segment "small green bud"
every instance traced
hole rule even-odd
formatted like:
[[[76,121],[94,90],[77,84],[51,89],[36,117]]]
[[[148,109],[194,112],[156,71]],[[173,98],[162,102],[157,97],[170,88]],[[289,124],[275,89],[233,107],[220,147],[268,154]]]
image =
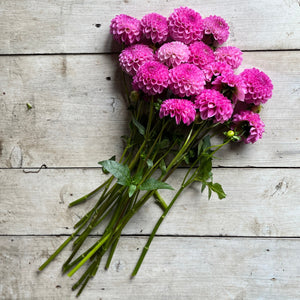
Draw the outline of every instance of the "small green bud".
[[[229,130],[229,132],[228,130],[226,134],[227,136],[227,137],[231,138],[232,137],[236,134],[235,133],[233,130]]]
[[[135,103],[136,102],[138,101],[139,97],[140,96],[138,91],[132,91],[130,94],[129,99],[130,97],[131,102]]]

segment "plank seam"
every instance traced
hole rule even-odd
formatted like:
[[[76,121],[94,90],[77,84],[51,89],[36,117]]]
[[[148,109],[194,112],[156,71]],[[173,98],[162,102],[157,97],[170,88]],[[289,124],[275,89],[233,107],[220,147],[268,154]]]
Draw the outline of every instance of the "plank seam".
[[[119,54],[121,50],[120,51],[108,52],[99,52],[101,53],[93,52],[84,52],[80,53],[72,52],[50,53],[10,53],[4,54],[6,53],[1,53],[0,56],[48,56],[52,56],[71,55],[98,55],[114,55]],[[294,49],[261,49],[245,50],[241,49],[241,51],[246,53],[249,52],[295,52],[300,51],[300,49],[296,48]]]
[[[300,239],[300,236],[255,236],[239,235],[241,236],[233,235],[176,235],[168,234],[164,235],[162,234],[158,234],[154,237],[161,238],[210,238],[225,239],[229,238],[236,239]],[[0,234],[0,238],[3,237],[68,237],[72,234],[43,234],[45,235],[40,234],[34,235],[36,234]],[[148,237],[151,235],[149,234],[122,234],[121,237]],[[103,235],[91,234],[93,235],[89,235],[89,237],[95,238],[99,238]]]

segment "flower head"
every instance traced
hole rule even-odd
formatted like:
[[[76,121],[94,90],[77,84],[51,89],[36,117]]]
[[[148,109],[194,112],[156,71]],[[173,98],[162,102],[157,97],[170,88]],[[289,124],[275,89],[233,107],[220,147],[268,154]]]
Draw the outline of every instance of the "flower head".
[[[145,93],[149,95],[153,95],[162,93],[164,89],[168,87],[168,77],[169,73],[168,68],[164,65],[156,61],[148,61],[141,66],[133,78],[133,88],[142,90]]]
[[[167,18],[159,14],[155,13],[151,13],[146,15],[141,19],[141,23],[142,31],[144,35],[147,39],[152,40],[153,43],[160,43],[165,42],[168,36],[168,29]]]
[[[217,46],[223,44],[228,39],[229,35],[229,27],[225,20],[223,18],[214,15],[203,19],[204,29],[204,38],[205,42],[210,45]]]
[[[163,44],[157,51],[156,54],[157,59],[161,62],[165,64],[169,67],[175,67],[179,65],[188,61],[190,53],[189,47],[183,43],[178,41],[174,41],[172,42]]]
[[[231,46],[226,46],[228,47],[222,47],[218,48],[215,52],[215,57],[216,61],[224,62],[228,64],[232,69],[236,69],[237,68],[241,65],[242,61],[242,52],[239,48]]]
[[[125,43],[126,45],[130,45],[140,41],[142,34],[141,29],[141,25],[139,20],[130,16],[124,14],[120,14],[115,17],[111,22],[110,29],[111,34],[112,34],[114,39],[120,43]]]
[[[169,32],[171,37],[175,40],[180,41],[186,44],[189,44],[195,41],[202,39],[203,35],[203,21],[200,14],[192,9],[185,7],[182,7],[175,9],[173,13],[169,16],[168,20]]]
[[[246,69],[240,74],[242,77],[246,86],[245,102],[248,103],[252,103],[256,105],[259,105],[264,103],[269,99],[272,97],[272,93],[273,87],[272,83],[269,77],[263,72],[255,68],[251,68],[253,69]]]
[[[189,48],[190,52],[189,63],[192,63],[202,69],[206,65],[215,61],[215,58],[213,50],[208,46],[204,43],[200,41],[201,42],[195,42],[191,44],[190,44]]]
[[[164,101],[161,105],[160,111],[159,113],[159,117],[162,118],[169,115],[172,118],[176,117],[175,118],[176,124],[180,124],[181,120],[185,125],[190,125],[195,119],[196,112],[194,104],[191,101],[183,99],[169,99]]]
[[[219,91],[225,96],[229,99],[235,104],[238,100],[240,101],[244,101],[245,94],[246,88],[245,90],[245,85],[241,76],[239,75],[235,75],[232,70],[231,72],[225,72],[223,73],[215,79],[212,83],[213,89],[215,89]]]
[[[134,76],[141,65],[143,65],[145,62],[154,60],[154,56],[153,51],[149,46],[141,44],[135,44],[124,49],[119,56],[119,61],[120,65],[124,72],[128,73],[129,75]]]
[[[182,64],[170,70],[169,75],[169,87],[172,92],[176,95],[183,97],[187,96],[196,95],[200,93],[200,91],[204,89],[205,81],[204,74],[199,68],[192,64]]]
[[[224,62],[212,62],[212,63],[205,65],[202,69],[205,76],[206,81],[208,81],[209,82],[214,80],[216,76],[217,77],[226,72],[232,72],[232,70],[230,66]]]
[[[195,101],[195,105],[196,109],[199,109],[201,119],[205,120],[209,118],[214,118],[214,121],[217,122],[223,123],[228,120],[229,120],[233,112],[233,107],[230,100],[217,91],[216,90],[204,89],[200,95],[196,96]]]
[[[242,137],[243,141],[247,144],[256,142],[258,139],[262,138],[262,135],[264,131],[264,124],[261,120],[259,114],[251,111],[240,111],[239,113],[234,115],[233,118],[233,124],[232,129],[243,132]]]

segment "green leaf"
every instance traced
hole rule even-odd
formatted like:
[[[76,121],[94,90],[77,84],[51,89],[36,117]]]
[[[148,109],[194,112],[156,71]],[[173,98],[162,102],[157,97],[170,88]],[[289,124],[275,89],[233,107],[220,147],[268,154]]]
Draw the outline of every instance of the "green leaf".
[[[212,191],[209,187],[208,192],[208,199],[210,200],[211,199]]]
[[[199,141],[198,146],[198,156],[202,153],[208,148],[211,147],[210,136],[211,135],[208,135],[206,136],[202,139]]]
[[[145,134],[145,127],[140,123],[133,117],[132,116],[132,121],[134,125],[135,125],[138,130],[140,134],[144,136]]]
[[[134,184],[139,184],[142,179],[143,175],[143,169],[139,169],[139,170],[134,176],[132,182]]]
[[[210,190],[211,190],[217,194],[219,199],[222,199],[226,197],[226,193],[224,191],[222,187],[219,183],[215,183],[209,182],[207,184]]]
[[[206,187],[206,183],[204,182],[202,182],[201,193],[203,193],[203,192]]]
[[[131,179],[129,167],[126,165],[124,165],[112,160],[104,160],[106,161],[101,161],[97,164],[103,165],[101,166],[105,168],[106,172],[107,171],[113,175],[114,177],[118,179],[118,184],[128,186],[131,184]]]
[[[131,197],[134,193],[136,190],[137,186],[133,184],[130,184],[129,189],[129,197]]]
[[[102,171],[104,174],[108,174],[110,172],[104,167],[103,166]],[[116,157],[115,155],[110,158],[108,159],[114,161],[115,161]]]
[[[153,167],[153,161],[151,159],[147,159],[147,161],[146,162],[149,169]]]
[[[162,159],[159,164],[159,168],[161,169],[162,175],[165,175],[166,173],[166,165],[164,159]]]
[[[212,174],[211,172],[212,168],[212,159],[209,155],[205,154],[202,154],[202,158],[200,160],[200,167],[198,172],[197,173],[196,179],[199,181],[206,181],[211,178]]]
[[[169,139],[165,138],[167,139],[163,139],[159,144],[158,142],[158,148],[160,149],[164,149],[168,147],[169,147],[170,143]]]
[[[159,181],[153,178],[150,178],[145,181],[145,182],[141,184],[140,189],[141,190],[145,190],[150,191],[160,189],[168,189],[173,190],[173,188],[168,184],[164,182]]]

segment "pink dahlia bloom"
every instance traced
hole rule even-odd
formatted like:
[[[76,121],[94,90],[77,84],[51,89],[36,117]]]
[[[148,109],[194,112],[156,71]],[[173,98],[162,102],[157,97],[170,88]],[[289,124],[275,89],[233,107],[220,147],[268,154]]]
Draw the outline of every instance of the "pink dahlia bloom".
[[[145,93],[149,95],[153,95],[162,93],[164,89],[168,87],[168,77],[169,73],[168,68],[164,65],[156,61],[148,61],[141,66],[133,78],[133,88],[142,90]]]
[[[196,66],[192,64],[182,64],[170,70],[169,75],[169,87],[172,92],[176,95],[183,97],[187,97],[199,94],[204,88],[205,82],[205,78],[203,72]]]
[[[219,92],[215,90],[206,89],[201,92],[201,94],[195,97],[195,105],[196,109],[199,109],[201,119],[205,120],[210,118],[214,118],[214,122],[218,122],[223,123],[228,120],[229,120],[233,112],[233,107],[230,100],[224,96]]]
[[[239,48],[231,46],[226,46],[228,47],[222,47],[218,48],[215,52],[215,57],[216,61],[224,62],[228,64],[232,69],[236,69],[237,68],[241,65],[242,61],[242,52]]]
[[[200,42],[195,42],[191,44],[190,43],[189,49],[191,53],[189,59],[189,63],[192,63],[202,69],[206,65],[215,61],[215,58],[213,50],[208,46],[204,43],[199,41]]]
[[[174,42],[166,43],[159,48],[156,53],[156,58],[161,62],[165,64],[169,67],[175,67],[179,65],[188,61],[190,53],[189,47],[183,43],[178,41],[172,41]]]
[[[203,40],[209,45],[217,46],[223,44],[228,39],[229,35],[229,27],[225,20],[223,18],[214,15],[203,19],[204,29],[204,36]]]
[[[169,32],[172,39],[183,42],[183,43],[188,44],[198,40],[201,40],[203,36],[203,21],[200,14],[192,9],[185,7],[181,7],[176,9],[175,9],[173,13],[169,16],[168,20]]]
[[[160,118],[162,118],[169,115],[172,118],[176,117],[175,118],[176,124],[179,125],[181,121],[186,125],[190,125],[195,119],[196,112],[194,104],[191,101],[183,99],[169,99],[164,101],[161,105],[160,111],[159,114]]]
[[[221,75],[216,78],[212,83],[213,89],[215,89],[219,91],[225,96],[229,99],[230,99],[235,105],[238,100],[240,101],[244,101],[246,88],[242,78],[240,75],[235,75],[232,70],[231,72],[225,72]]]
[[[269,99],[272,97],[273,84],[272,83],[270,78],[263,72],[255,68],[251,68],[253,69],[246,69],[240,74],[242,77],[246,86],[245,102],[248,103],[252,103],[256,105],[259,105],[264,103]]]
[[[129,75],[134,76],[140,67],[142,65],[146,62],[148,61],[152,61],[154,60],[154,56],[153,51],[149,46],[141,44],[135,44],[124,49],[119,56],[119,61],[120,65],[124,72],[128,73]]]
[[[120,43],[124,43],[127,45],[131,45],[135,43],[140,41],[142,34],[140,21],[137,19],[130,16],[123,14],[119,14],[121,15],[117,15],[114,19],[112,19],[110,27],[110,31],[116,41]]]
[[[243,140],[246,144],[251,143],[255,143],[258,139],[262,138],[262,135],[264,131],[264,124],[261,120],[259,114],[251,111],[240,111],[239,113],[234,115],[233,118],[233,124],[232,129],[243,132],[242,138]]]
[[[147,39],[152,40],[153,43],[160,43],[165,42],[168,36],[168,29],[167,18],[159,14],[155,13],[151,13],[144,16],[141,21],[142,32]]]
[[[212,62],[212,63],[205,65],[202,70],[205,76],[206,81],[209,82],[214,80],[216,76],[217,77],[226,72],[232,72],[232,68],[227,64],[224,62]]]

